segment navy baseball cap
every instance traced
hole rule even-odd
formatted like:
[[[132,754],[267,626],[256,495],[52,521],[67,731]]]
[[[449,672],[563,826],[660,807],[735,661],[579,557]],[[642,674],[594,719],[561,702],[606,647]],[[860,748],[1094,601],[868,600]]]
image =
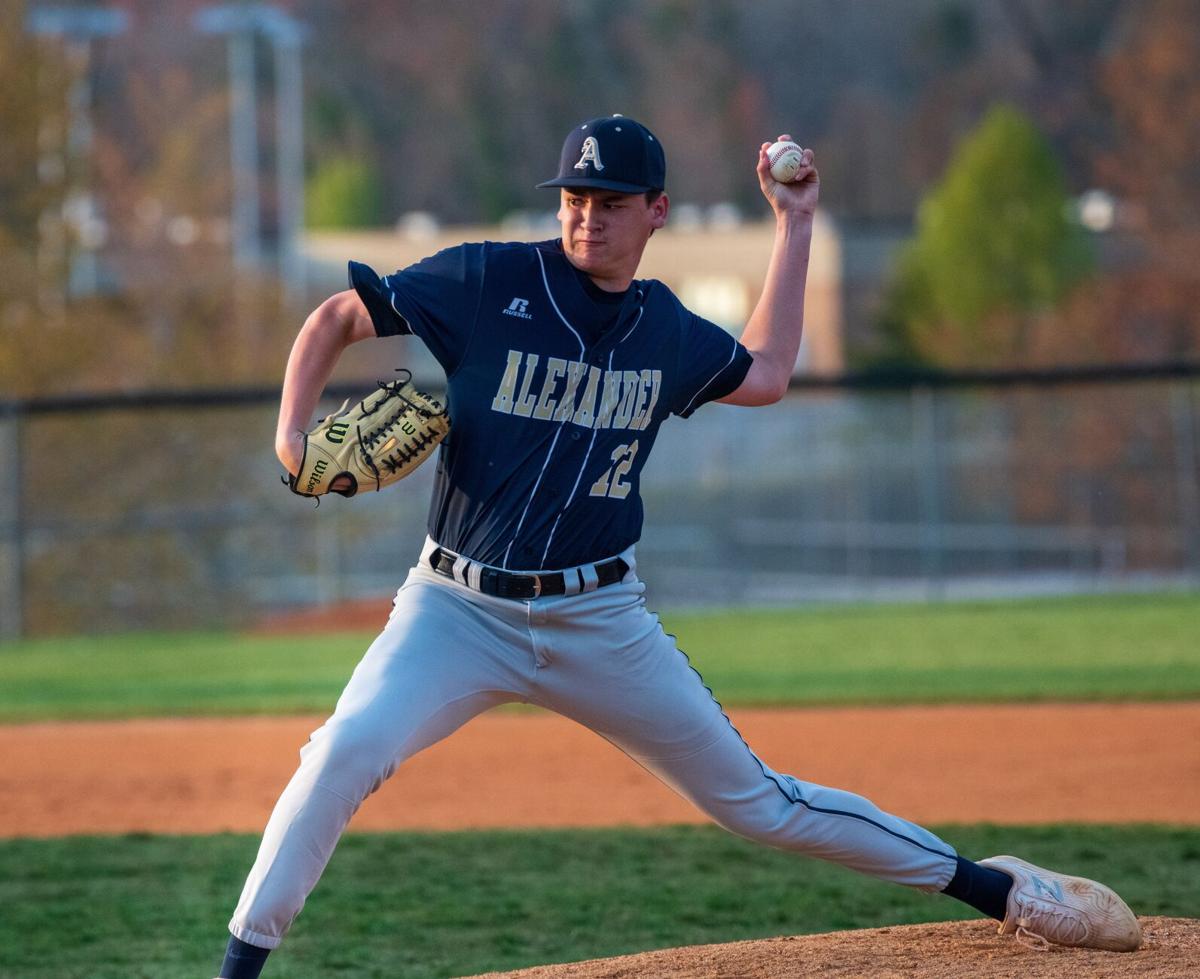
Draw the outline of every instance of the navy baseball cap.
[[[590,120],[572,129],[563,143],[558,174],[555,178],[538,184],[538,188],[574,187],[604,189],[632,194],[665,188],[665,155],[660,142],[646,127],[630,118],[616,114]]]

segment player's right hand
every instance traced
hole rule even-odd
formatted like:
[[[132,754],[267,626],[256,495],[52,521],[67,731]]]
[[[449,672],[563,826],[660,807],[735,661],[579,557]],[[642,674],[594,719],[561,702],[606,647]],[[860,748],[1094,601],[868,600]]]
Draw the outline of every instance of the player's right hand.
[[[819,176],[815,163],[813,151],[805,147],[803,152],[804,166],[798,171],[792,181],[785,184],[775,180],[771,174],[767,151],[772,143],[765,142],[760,145],[758,162],[756,169],[762,192],[778,217],[787,214],[798,214],[810,217],[814,214],[819,194]],[[792,141],[792,136],[782,133],[777,140]]]

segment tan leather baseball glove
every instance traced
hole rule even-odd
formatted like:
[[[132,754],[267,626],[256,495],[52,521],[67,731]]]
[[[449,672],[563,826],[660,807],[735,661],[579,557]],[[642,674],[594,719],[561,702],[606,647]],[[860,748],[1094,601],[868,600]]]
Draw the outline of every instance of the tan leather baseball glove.
[[[306,435],[304,455],[298,473],[286,476],[284,481],[294,493],[307,497],[318,497],[333,492],[350,498],[362,489],[379,490],[407,476],[423,463],[449,431],[450,421],[445,409],[435,398],[413,387],[409,371],[399,371],[404,377],[388,382],[380,382],[376,391],[353,405],[348,398],[339,410],[321,419]],[[347,477],[335,487],[340,477]]]

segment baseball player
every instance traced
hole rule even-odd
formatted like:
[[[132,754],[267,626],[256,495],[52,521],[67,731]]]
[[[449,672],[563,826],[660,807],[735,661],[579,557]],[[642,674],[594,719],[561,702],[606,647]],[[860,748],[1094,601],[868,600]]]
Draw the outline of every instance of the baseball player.
[[[556,711],[598,732],[731,832],[768,845],[835,862],[874,877],[963,900],[1028,941],[1120,950],[1139,947],[1139,922],[1115,893],[1097,883],[1044,870],[1008,856],[971,863],[931,832],[882,810],[860,796],[775,772],[755,755],[644,601],[634,550],[643,526],[639,479],[663,422],[673,414],[685,419],[708,401],[759,407],[779,400],[787,389],[801,340],[806,272],[819,180],[810,149],[788,184],[771,178],[765,142],[758,153],[757,176],[777,225],[763,293],[739,341],[688,310],[661,282],[634,278],[647,241],[669,218],[664,150],[655,135],[633,119],[614,115],[585,121],[567,134],[556,177],[540,185],[559,194],[560,239],[539,242],[462,244],[385,277],[351,261],[349,289],[326,300],[304,323],[287,363],[276,444],[283,465],[294,475],[302,463],[307,426],[338,357],[349,344],[379,336],[415,334],[446,372],[450,429],[439,449],[426,544],[394,600],[388,623],[360,661],[331,715],[301,750],[301,763],[273,811],[231,923],[222,979],[254,978],[294,921],[355,810],[403,761],[491,707],[516,700]]]

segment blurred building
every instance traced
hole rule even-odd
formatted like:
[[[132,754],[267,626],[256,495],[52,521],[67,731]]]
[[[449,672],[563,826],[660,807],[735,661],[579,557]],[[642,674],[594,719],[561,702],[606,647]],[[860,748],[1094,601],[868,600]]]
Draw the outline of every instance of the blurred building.
[[[656,233],[647,247],[638,275],[663,281],[691,309],[739,336],[762,291],[774,235],[774,225],[771,221],[669,229]],[[317,293],[330,293],[346,288],[346,263],[349,258],[367,263],[383,274],[405,267],[441,249],[467,241],[500,240],[534,240],[557,236],[557,225],[451,227],[442,229],[432,222],[407,221],[397,230],[307,232],[301,246],[308,284]],[[843,340],[842,254],[838,232],[831,219],[819,213],[815,227],[806,298],[804,337],[796,367],[796,373],[837,373],[844,367]]]

